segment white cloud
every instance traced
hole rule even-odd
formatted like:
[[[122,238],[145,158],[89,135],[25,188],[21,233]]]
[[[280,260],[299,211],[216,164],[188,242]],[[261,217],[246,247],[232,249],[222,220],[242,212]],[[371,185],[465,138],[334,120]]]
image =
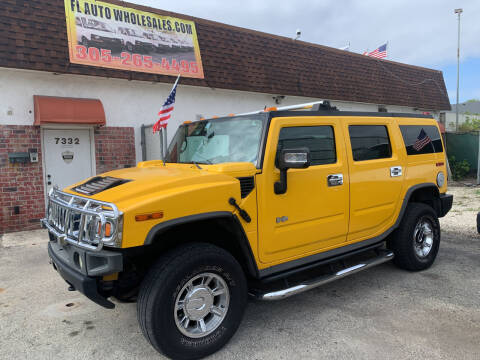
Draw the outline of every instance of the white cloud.
[[[298,0],[294,1],[276,0],[244,0],[240,2],[214,0],[167,2],[152,0],[129,0],[132,2],[248,28],[294,38],[297,27],[302,30],[302,40],[334,47],[341,47],[350,41],[351,51],[362,52],[368,48],[372,50],[389,40],[389,59],[412,64],[436,67],[455,61],[457,41],[457,18],[452,9],[463,6],[462,23],[462,57],[480,57],[479,39],[480,33],[480,1],[474,0],[416,0],[343,0]]]

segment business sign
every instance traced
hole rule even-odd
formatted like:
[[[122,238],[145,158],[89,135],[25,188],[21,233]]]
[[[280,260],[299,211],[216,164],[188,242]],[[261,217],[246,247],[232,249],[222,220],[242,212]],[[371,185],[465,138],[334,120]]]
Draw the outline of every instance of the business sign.
[[[204,78],[199,46],[194,22],[137,10],[99,1],[71,0],[65,0],[65,6],[68,36],[70,59],[72,63],[123,70],[134,71],[176,76],[180,73],[183,77]]]

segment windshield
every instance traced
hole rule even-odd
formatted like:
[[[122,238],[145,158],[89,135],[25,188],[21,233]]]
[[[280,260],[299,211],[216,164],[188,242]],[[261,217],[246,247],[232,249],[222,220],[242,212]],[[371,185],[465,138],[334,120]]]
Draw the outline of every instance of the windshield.
[[[94,29],[107,32],[115,32],[104,23],[93,19],[87,19],[89,20],[84,20],[84,24],[86,28]]]
[[[202,121],[189,124],[183,125],[178,129],[169,147],[166,161],[172,163],[190,163],[215,164],[229,162],[251,162],[257,167],[262,136],[267,118],[267,114],[256,114],[246,116]]]

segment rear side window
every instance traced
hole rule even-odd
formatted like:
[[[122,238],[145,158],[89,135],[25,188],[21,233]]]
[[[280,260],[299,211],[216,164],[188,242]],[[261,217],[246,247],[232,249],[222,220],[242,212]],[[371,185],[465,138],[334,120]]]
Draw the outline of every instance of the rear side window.
[[[349,125],[349,132],[354,161],[361,161],[385,158],[389,158],[392,156],[392,152],[387,127],[382,125]]]
[[[334,133],[332,126],[322,125],[324,126],[298,127],[287,127],[281,129],[279,139],[277,150],[277,160],[281,149],[292,149],[305,147],[309,149],[311,157],[311,166],[336,163],[336,155]]]
[[[433,153],[443,152],[443,148],[440,134],[436,126],[401,125],[400,128],[408,155],[415,155]]]

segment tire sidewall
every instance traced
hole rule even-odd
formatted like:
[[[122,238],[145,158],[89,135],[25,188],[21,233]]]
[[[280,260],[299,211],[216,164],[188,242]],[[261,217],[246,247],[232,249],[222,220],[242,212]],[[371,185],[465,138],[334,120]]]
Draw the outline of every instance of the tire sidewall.
[[[153,296],[154,297],[152,314],[153,328],[156,340],[161,344],[160,346],[167,355],[178,358],[178,354],[184,353],[186,358],[199,358],[215,352],[227,342],[236,331],[241,320],[246,303],[246,286],[243,273],[240,267],[218,256],[209,255],[204,257],[190,259],[186,261],[178,272],[164,283]],[[227,314],[222,322],[215,331],[202,338],[191,338],[184,335],[178,329],[174,317],[174,308],[176,299],[180,291],[187,282],[195,276],[206,272],[210,272],[221,276],[228,285],[230,300]]]
[[[432,265],[438,253],[440,244],[440,227],[438,219],[432,211],[426,209],[421,212],[415,223],[414,221],[413,227],[409,230],[412,250],[413,254],[418,262],[428,267]],[[420,257],[415,250],[415,240],[413,235],[416,227],[418,223],[424,219],[428,220],[431,224],[433,229],[433,240],[432,247],[428,255],[424,257]]]
[[[407,206],[406,212],[399,227],[387,243],[389,248],[393,250],[395,255],[394,262],[400,268],[411,271],[420,271],[429,268],[435,260],[439,250],[441,234],[439,221],[434,209],[427,205],[422,203],[412,203]],[[433,227],[433,241],[432,248],[426,257],[421,257],[416,254],[415,247],[414,231],[418,223],[422,218],[427,218],[431,223]]]

